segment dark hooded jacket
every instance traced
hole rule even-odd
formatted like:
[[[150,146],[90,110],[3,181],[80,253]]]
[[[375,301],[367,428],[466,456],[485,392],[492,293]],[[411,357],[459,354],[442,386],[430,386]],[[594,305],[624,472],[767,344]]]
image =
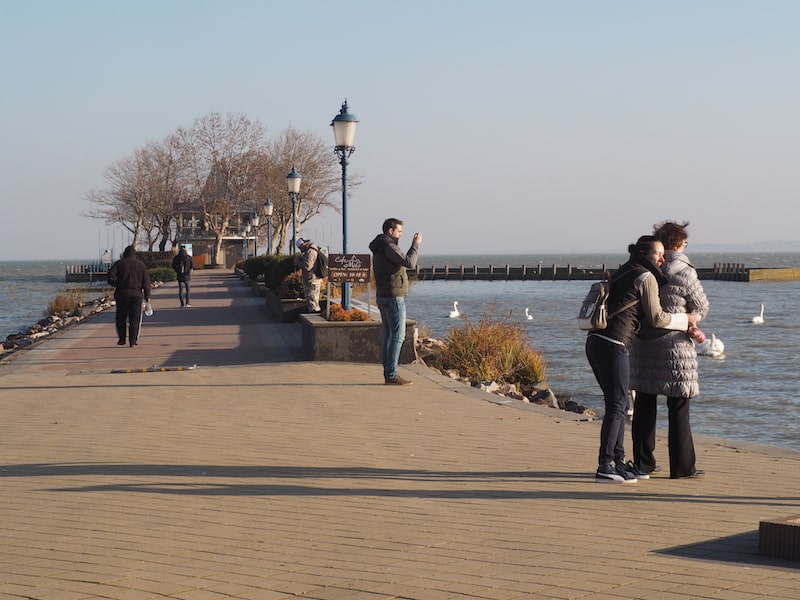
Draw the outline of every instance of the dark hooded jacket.
[[[182,248],[177,255],[173,258],[172,265],[173,270],[176,272],[178,281],[188,281],[191,277],[191,271],[194,267],[192,258],[188,253],[185,248]]]
[[[407,268],[416,268],[418,253],[418,244],[414,242],[406,255],[398,247],[398,239],[383,233],[375,237],[373,241],[368,245],[373,254],[373,266],[376,283],[376,297],[390,298],[408,295],[408,281]]]
[[[146,301],[150,301],[151,280],[146,266],[136,255],[132,247],[128,247],[123,254],[123,258],[112,265],[107,274],[107,280],[109,284],[115,287],[114,297],[118,300],[125,298],[141,298]]]

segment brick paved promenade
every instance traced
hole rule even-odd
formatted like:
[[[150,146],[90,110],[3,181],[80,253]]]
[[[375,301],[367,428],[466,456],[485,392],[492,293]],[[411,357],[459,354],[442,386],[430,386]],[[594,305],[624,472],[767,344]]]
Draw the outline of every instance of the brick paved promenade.
[[[193,279],[192,309],[180,309],[174,282],[154,291],[155,316],[146,318],[139,347],[117,347],[112,312],[100,314],[20,355],[0,369],[0,598],[81,599],[271,599],[298,596],[315,599],[446,598],[719,599],[800,598],[800,563],[760,557],[757,553],[759,519],[800,514],[800,456],[788,452],[706,438],[698,439],[698,465],[709,473],[704,480],[651,479],[632,486],[596,484],[593,479],[600,427],[548,409],[516,409],[491,401],[493,397],[447,382],[418,365],[404,370],[414,387],[384,387],[379,365],[297,362],[301,336],[297,325],[269,322],[260,299],[228,271],[199,271]],[[120,370],[194,366],[198,369],[155,372],[111,373]],[[659,437],[658,457],[666,464],[666,442]]]

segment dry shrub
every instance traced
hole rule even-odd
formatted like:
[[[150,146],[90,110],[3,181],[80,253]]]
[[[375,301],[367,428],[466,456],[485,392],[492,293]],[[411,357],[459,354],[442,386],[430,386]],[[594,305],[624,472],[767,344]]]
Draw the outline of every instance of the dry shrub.
[[[85,299],[85,291],[78,289],[64,289],[49,303],[45,315],[50,316],[68,314],[79,309]]]
[[[278,296],[283,299],[293,299],[304,298],[305,295],[301,271],[298,270],[287,275],[279,285],[277,291]]]
[[[348,322],[358,322],[356,321],[364,322],[370,320],[366,313],[354,307],[348,310],[344,310],[340,304],[332,304],[330,306],[330,312],[329,321]]]
[[[523,328],[519,325],[491,319],[485,316],[475,325],[467,319],[463,319],[463,328],[453,328],[446,342],[446,346],[433,366],[445,371],[454,370],[474,384],[489,381],[495,381],[499,383],[513,383],[530,384],[546,381],[546,365],[542,353],[531,348],[526,341]]]

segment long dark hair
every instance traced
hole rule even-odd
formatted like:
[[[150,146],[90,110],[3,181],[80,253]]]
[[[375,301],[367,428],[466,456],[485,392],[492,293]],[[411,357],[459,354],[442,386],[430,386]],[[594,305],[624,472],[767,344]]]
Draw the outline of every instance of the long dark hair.
[[[635,244],[630,244],[628,247],[628,252],[632,255],[639,255],[646,256],[653,248],[655,243],[662,241],[653,235],[644,235],[637,240]]]

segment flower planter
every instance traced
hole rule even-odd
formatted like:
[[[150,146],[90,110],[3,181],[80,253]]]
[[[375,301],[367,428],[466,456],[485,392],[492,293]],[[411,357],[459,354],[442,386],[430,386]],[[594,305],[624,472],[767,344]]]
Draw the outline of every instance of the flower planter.
[[[303,299],[280,299],[274,292],[265,289],[265,300],[267,312],[276,320],[286,323],[297,322],[299,316],[306,311],[306,301]]]
[[[381,321],[357,322],[330,322],[319,314],[300,314],[299,321],[302,327],[303,350],[307,359],[318,361],[360,362],[381,364],[382,326]],[[404,364],[415,362],[415,343],[416,321],[406,320],[406,336],[401,351],[399,363]]]

